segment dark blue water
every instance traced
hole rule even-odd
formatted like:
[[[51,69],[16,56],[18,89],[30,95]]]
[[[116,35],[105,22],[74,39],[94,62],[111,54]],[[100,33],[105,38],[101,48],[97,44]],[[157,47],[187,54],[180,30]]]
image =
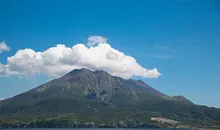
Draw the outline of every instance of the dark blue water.
[[[24,128],[19,128],[19,129],[20,130],[137,130],[137,129],[121,128],[115,129],[117,128],[28,128],[22,129]],[[175,130],[173,129],[141,129],[144,130]],[[18,130],[18,129],[1,129],[2,130]],[[190,130],[188,129],[176,129],[179,130]]]

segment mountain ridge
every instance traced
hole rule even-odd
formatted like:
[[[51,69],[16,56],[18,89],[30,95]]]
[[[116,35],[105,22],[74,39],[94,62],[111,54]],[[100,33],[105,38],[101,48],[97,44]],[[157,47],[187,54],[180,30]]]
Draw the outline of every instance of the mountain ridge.
[[[76,120],[95,120],[101,122],[109,123],[110,121],[127,120],[132,120],[136,119],[139,121],[146,121],[150,122],[151,117],[161,117],[173,119],[184,123],[191,124],[191,122],[203,122],[206,124],[217,124],[220,120],[220,109],[212,108],[197,105],[182,96],[169,96],[153,88],[140,80],[129,79],[127,80],[116,76],[112,76],[106,72],[101,70],[92,71],[84,68],[73,70],[62,77],[53,80],[21,94],[15,96],[9,99],[4,100],[0,102],[0,124],[3,123],[10,122],[8,125],[15,123],[12,119],[16,119],[17,122],[25,122],[29,121],[34,122],[36,119],[45,121],[49,119],[58,119],[60,120],[69,116],[69,115]]]

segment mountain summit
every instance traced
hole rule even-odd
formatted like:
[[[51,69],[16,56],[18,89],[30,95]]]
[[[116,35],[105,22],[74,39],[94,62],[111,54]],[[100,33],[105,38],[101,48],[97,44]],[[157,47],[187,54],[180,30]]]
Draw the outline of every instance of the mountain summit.
[[[21,95],[20,96],[28,94],[29,93],[36,94],[39,96],[35,96],[35,99],[39,99],[58,96],[60,97],[71,98],[78,98],[80,97],[90,99],[96,99],[97,101],[104,102],[109,102],[112,98],[115,95],[119,95],[119,94],[131,97],[136,99],[137,100],[138,99],[137,94],[143,93],[149,95],[149,96],[153,96],[161,98],[168,98],[170,97],[158,91],[146,84],[142,81],[138,80],[131,80],[133,79],[126,80],[122,78],[114,76],[112,76],[106,72],[101,70],[91,71],[87,69],[83,68],[81,69],[76,69],[72,71],[64,76],[42,85],[32,90]]]
[[[215,108],[210,108],[193,104],[191,101],[182,96],[177,96],[171,97],[163,93],[156,90],[140,80],[126,79],[114,76],[112,76],[106,72],[101,70],[91,71],[82,67],[82,69],[75,69],[62,77],[51,81],[31,90],[0,102],[0,125],[3,123],[9,122],[8,126],[17,122],[34,122],[37,120],[47,121],[52,119],[61,120],[68,118],[76,120],[92,120],[110,122],[114,120],[137,120],[142,121],[150,120],[151,117],[161,117],[174,119],[183,122],[188,122],[195,121],[216,123],[216,122],[220,121],[220,110]]]

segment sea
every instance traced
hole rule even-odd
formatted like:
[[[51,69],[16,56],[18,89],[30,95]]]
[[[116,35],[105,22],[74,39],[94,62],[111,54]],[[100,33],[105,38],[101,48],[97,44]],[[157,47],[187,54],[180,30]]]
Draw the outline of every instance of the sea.
[[[122,130],[138,130],[136,129],[122,128],[117,128],[119,129],[116,128],[20,128],[18,129],[20,130],[120,130],[118,129]],[[143,127],[143,130],[175,130],[173,129],[144,129]],[[6,128],[8,129],[0,129],[3,130],[19,130],[17,129],[15,128],[16,129],[10,128]],[[191,130],[189,129],[176,129],[179,130]]]

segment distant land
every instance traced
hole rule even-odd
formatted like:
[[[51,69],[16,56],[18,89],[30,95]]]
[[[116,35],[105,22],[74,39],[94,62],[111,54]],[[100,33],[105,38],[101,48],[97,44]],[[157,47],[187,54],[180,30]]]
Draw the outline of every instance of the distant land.
[[[220,128],[220,109],[218,108],[203,106],[195,104],[183,96],[169,96],[153,88],[140,80],[135,80],[131,79],[127,80],[119,77],[113,76],[102,70],[91,71],[87,69],[84,68],[80,69],[75,69],[62,77],[41,85],[38,87],[10,98],[6,99],[0,101],[0,128],[63,128],[94,128],[98,127],[113,128]]]

